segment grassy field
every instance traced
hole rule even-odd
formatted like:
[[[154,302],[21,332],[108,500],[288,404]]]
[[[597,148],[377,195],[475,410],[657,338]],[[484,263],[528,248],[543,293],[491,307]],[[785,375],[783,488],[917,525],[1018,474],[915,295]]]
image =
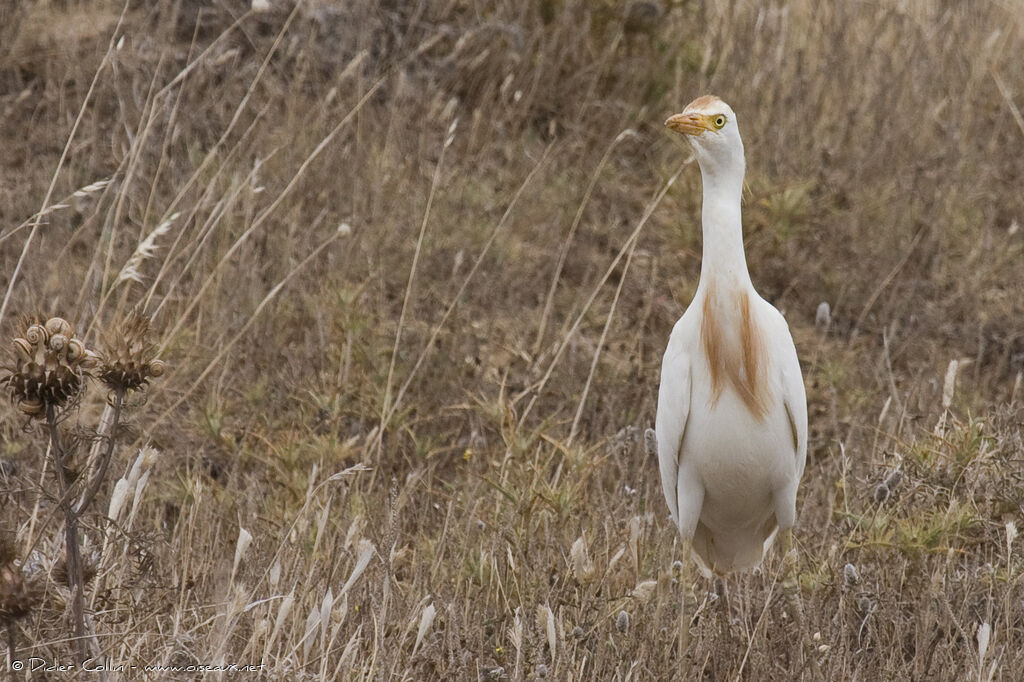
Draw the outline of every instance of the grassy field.
[[[677,536],[640,434],[653,422],[661,355],[671,327],[692,298],[700,268],[700,175],[687,146],[661,123],[699,94],[717,93],[735,109],[747,149],[746,250],[755,287],[787,316],[801,358],[809,398],[810,448],[798,505],[799,593],[820,670],[828,680],[1020,680],[1024,669],[1024,542],[1014,543],[1024,503],[1024,387],[1024,4],[1005,2],[632,2],[568,0],[274,1],[262,12],[239,0],[37,0],[0,6],[0,364],[10,369],[28,322],[63,316],[86,345],[109,356],[132,309],[153,317],[152,345],[167,371],[125,395],[109,471],[79,522],[89,652],[109,658],[110,679],[194,679],[202,672],[143,671],[146,664],[262,666],[257,679],[428,680],[812,680],[796,627],[783,616],[777,552],[755,573],[679,585]],[[61,493],[47,424],[5,397],[0,403],[0,620],[14,661],[77,662]],[[97,470],[115,392],[95,376],[54,415],[73,493]],[[676,649],[680,590],[693,590],[698,606],[685,659]],[[99,679],[79,667],[62,673],[18,672],[13,679]]]

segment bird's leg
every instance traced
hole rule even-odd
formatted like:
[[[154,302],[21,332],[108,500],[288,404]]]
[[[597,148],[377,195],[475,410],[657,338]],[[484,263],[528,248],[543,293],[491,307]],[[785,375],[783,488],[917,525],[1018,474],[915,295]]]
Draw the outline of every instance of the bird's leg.
[[[799,556],[794,546],[792,526],[782,531],[783,571],[782,587],[787,615],[795,625],[799,633],[801,644],[805,654],[811,666],[814,679],[822,679],[816,656],[816,652],[803,617],[802,606],[799,599],[799,591],[797,571]]]
[[[719,575],[715,575],[712,584],[712,594],[713,600],[708,616],[717,620],[717,636],[714,645],[715,655],[711,657],[708,663],[710,667],[708,671],[711,675],[710,679],[726,679],[732,659],[733,642],[731,632],[731,611],[727,591],[726,577]]]
[[[721,611],[720,632],[720,636],[723,642],[723,646],[731,641],[731,612],[727,592],[727,586],[725,578],[721,577],[715,577],[715,590],[718,596]]]
[[[781,541],[783,558],[783,574],[782,587],[786,605],[787,615],[795,622],[802,622],[802,614],[798,598],[797,599],[798,588],[796,571],[798,560],[798,555],[793,545],[793,535],[792,528],[786,528],[782,533]]]
[[[690,635],[689,631],[691,616],[688,606],[688,597],[692,582],[691,575],[691,540],[683,539],[681,543],[682,559],[680,563],[678,580],[680,589],[680,611],[678,629],[679,633],[678,650],[678,656],[680,675],[684,675],[687,668],[687,654],[689,646]]]

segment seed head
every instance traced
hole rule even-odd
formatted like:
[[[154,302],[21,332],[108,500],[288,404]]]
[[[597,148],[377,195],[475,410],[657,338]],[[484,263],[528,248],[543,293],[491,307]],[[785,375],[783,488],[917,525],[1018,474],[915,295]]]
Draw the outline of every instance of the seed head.
[[[111,334],[105,336],[103,358],[99,371],[99,377],[110,389],[137,390],[147,383],[149,379],[161,376],[165,370],[164,362],[156,358],[156,347],[151,341],[150,319],[136,312],[132,312]]]
[[[843,570],[844,582],[847,588],[859,584],[860,580],[859,574],[855,565],[851,563],[846,563]]]
[[[572,562],[572,568],[574,576],[579,580],[585,580],[590,578],[594,573],[594,566],[588,554],[585,538],[581,535],[573,544],[570,551],[570,555]]]
[[[886,478],[884,482],[886,486],[891,490],[895,489],[898,486],[902,479],[902,473],[900,469],[894,469]]]
[[[624,610],[620,610],[616,618],[616,627],[622,634],[628,633],[630,625],[630,615]]]
[[[821,302],[816,309],[815,320],[815,326],[822,329],[826,329],[829,327],[831,320],[831,310],[828,302]]]
[[[500,666],[493,666],[495,667],[485,668],[485,674],[487,679],[496,680],[503,680],[508,678],[504,667]]]
[[[41,417],[45,414],[47,406],[62,407],[81,391],[83,376],[97,363],[97,356],[85,346],[83,342],[74,336],[74,331],[66,320],[55,316],[44,323],[27,323],[24,332],[13,340],[14,362],[6,367],[7,375],[0,378],[0,384],[6,384],[13,399],[23,413],[35,417]]]

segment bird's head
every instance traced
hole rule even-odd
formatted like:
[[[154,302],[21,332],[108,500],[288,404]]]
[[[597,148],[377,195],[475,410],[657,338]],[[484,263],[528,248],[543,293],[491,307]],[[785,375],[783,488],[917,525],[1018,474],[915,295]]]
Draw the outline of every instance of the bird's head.
[[[682,113],[671,116],[665,123],[669,129],[685,135],[692,145],[702,169],[713,172],[738,169],[742,172],[744,161],[744,152],[735,114],[730,106],[716,96],[706,95],[694,100],[686,106]]]

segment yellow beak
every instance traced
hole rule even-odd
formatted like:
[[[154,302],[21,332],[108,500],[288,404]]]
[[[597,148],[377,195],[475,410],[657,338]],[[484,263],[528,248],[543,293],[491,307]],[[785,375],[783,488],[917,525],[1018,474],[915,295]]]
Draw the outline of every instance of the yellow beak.
[[[695,113],[682,113],[671,116],[665,123],[665,126],[674,131],[684,134],[696,136],[713,129],[709,116]]]

